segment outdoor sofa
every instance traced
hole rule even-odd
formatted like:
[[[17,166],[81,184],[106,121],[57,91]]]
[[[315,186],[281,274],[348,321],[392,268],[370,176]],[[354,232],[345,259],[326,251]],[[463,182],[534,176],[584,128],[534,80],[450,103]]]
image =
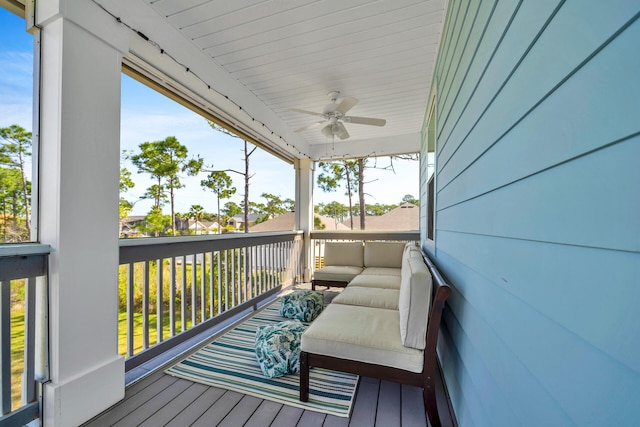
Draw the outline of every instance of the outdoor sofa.
[[[440,426],[435,391],[435,380],[437,373],[436,347],[441,317],[445,301],[452,292],[428,257],[414,243],[367,242],[363,244],[337,243],[325,249],[325,259],[329,254],[326,250],[336,250],[342,254],[349,250],[362,248],[362,265],[360,273],[349,279],[345,276],[339,277],[341,283],[347,282],[346,289],[330,303],[302,335],[300,361],[300,401],[307,401],[309,396],[309,368],[318,367],[421,387],[426,411],[432,425]],[[357,261],[358,257],[351,257],[349,261]],[[324,276],[322,284],[330,282]]]

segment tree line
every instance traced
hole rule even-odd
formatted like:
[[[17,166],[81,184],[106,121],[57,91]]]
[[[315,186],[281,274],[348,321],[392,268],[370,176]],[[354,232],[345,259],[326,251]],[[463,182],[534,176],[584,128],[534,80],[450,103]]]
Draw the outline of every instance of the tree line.
[[[141,233],[158,236],[179,234],[177,221],[192,219],[196,221],[216,221],[219,225],[218,232],[229,219],[237,215],[243,214],[243,230],[248,233],[249,215],[256,214],[260,222],[294,209],[294,201],[275,194],[261,193],[262,203],[250,200],[250,181],[254,176],[250,170],[250,158],[257,148],[243,139],[244,169],[239,171],[232,169],[217,169],[207,164],[198,156],[190,156],[187,147],[179,142],[175,136],[169,136],[162,140],[142,142],[135,152],[123,152],[123,160],[130,160],[139,174],[148,174],[153,182],[138,200],[130,200],[126,194],[135,186],[131,171],[122,166],[120,172],[120,232],[135,203],[139,200],[149,199],[154,201],[144,221],[137,225]],[[16,124],[0,129],[0,231],[3,241],[10,242],[29,240],[30,227],[31,183],[27,177],[27,170],[32,148],[32,133]],[[377,168],[393,170],[393,159],[399,157],[390,157],[390,164],[379,167],[376,159],[365,158],[319,163],[318,187],[325,192],[334,192],[343,187],[348,199],[348,206],[335,201],[314,206],[316,213],[342,222],[350,218],[350,227],[365,229],[366,216],[383,215],[398,205],[365,204],[366,169]],[[200,183],[202,188],[213,193],[217,208],[215,214],[206,212],[200,204],[192,205],[188,212],[179,213],[175,211],[177,191],[185,186],[181,181],[187,176],[194,176],[201,173],[207,173]],[[229,173],[241,175],[245,184],[243,198],[239,204],[228,200],[221,208],[221,201],[229,199],[238,192]],[[208,122],[213,130],[241,139],[236,135],[212,122]],[[419,203],[412,195],[406,195],[400,202]],[[163,209],[168,203],[170,210],[170,215],[163,214]],[[360,225],[352,223],[355,216],[359,217]]]
[[[30,239],[30,221],[31,181],[27,179],[26,169],[31,156],[32,134],[20,126],[15,124],[8,127],[0,128],[0,137],[1,141],[0,150],[0,232],[2,236],[2,241],[9,242],[26,241]]]

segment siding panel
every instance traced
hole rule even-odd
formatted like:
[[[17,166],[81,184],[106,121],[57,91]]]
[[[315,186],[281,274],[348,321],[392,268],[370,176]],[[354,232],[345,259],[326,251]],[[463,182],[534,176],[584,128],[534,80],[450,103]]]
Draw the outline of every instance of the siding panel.
[[[461,49],[460,57],[454,73],[451,73],[444,78],[452,80],[452,89],[446,93],[442,102],[442,109],[445,119],[449,115],[451,106],[455,101],[461,89],[461,84],[465,79],[470,70],[470,66],[478,52],[481,43],[491,17],[494,12],[497,5],[497,0],[492,1],[487,0],[480,2],[473,21],[471,29],[466,33],[464,49]]]
[[[444,316],[439,353],[460,426],[561,425],[635,425],[640,417],[640,275],[640,175],[640,120],[640,57],[637,53],[640,45],[640,1],[588,2],[571,1],[499,2],[491,15],[491,1],[483,1],[474,24],[473,5],[465,17],[464,6],[452,2],[438,65],[438,77],[431,94],[438,92],[436,158],[436,246],[422,242],[455,287]]]
[[[537,174],[528,178],[448,208],[442,208],[443,197],[439,197],[438,229],[547,242],[630,251],[640,251],[640,221],[637,212],[620,209],[620,200],[625,198],[627,203],[640,206],[640,168],[637,163],[640,158],[640,135]],[[503,173],[503,168],[494,164],[495,170]],[[467,215],[470,211],[475,213],[471,218]],[[509,157],[503,157],[503,162],[508,161]],[[492,181],[492,177],[487,177],[485,181]]]
[[[607,41],[630,18],[620,13],[605,15],[603,11],[598,16],[605,16],[604,25],[598,26],[599,31],[591,31],[591,37],[580,37],[581,44],[563,43],[564,48],[557,48],[555,41],[568,25],[578,34],[588,33],[590,25],[586,18],[580,29],[566,19],[561,21],[565,13],[575,15],[586,14],[581,8],[567,6],[560,11],[495,100],[456,153],[455,162],[446,165],[439,175],[440,189],[444,188],[461,173],[496,144],[506,138],[510,145],[525,138],[534,138],[539,143],[529,147],[540,147],[536,152],[524,152],[517,158],[524,163],[531,159],[546,159],[534,155],[545,149],[552,150],[548,145],[560,143],[587,150],[591,148],[587,142],[596,139],[600,144],[610,142],[633,132],[637,121],[631,111],[637,110],[639,105],[640,83],[631,77],[640,74],[640,60],[636,54],[640,31],[640,25],[637,21],[608,45]],[[534,122],[510,139],[509,129],[527,115],[525,120]],[[527,112],[551,91],[552,95],[531,113]],[[595,52],[599,53],[582,67],[583,59]],[[572,77],[557,90],[552,91],[567,75]],[[621,110],[628,110],[628,114],[618,114],[620,110],[609,107],[618,103]],[[547,132],[540,136],[531,130],[545,128]],[[601,120],[607,120],[608,127],[601,126]],[[519,170],[509,163],[510,169]],[[584,5],[583,1],[572,4]],[[612,10],[607,3],[606,10]],[[552,151],[563,153],[561,149]],[[549,64],[542,67],[538,64]]]
[[[439,159],[439,168],[444,168],[466,136],[474,127],[484,112],[526,52],[533,40],[542,30],[558,5],[558,0],[545,0],[538,2],[523,2],[507,31],[486,72],[467,108],[457,125],[449,136],[439,135],[440,152],[438,153]],[[469,76],[470,79],[477,80],[478,76]],[[454,166],[460,167],[458,159]]]
[[[528,425],[629,425],[630,415],[636,416],[640,402],[640,376],[609,356],[539,312],[531,306],[501,290],[501,286],[488,280],[462,263],[453,260],[444,251],[469,246],[464,236],[456,240],[442,233],[439,238],[439,261],[451,267],[446,273],[457,283],[465,283],[466,287],[460,293],[465,299],[452,302],[451,308],[466,336],[478,345],[464,358],[469,346],[454,333],[453,337],[470,378],[476,375],[485,380],[477,385],[482,394],[492,395],[501,391],[506,396],[501,411],[516,411],[520,417],[520,424]],[[477,367],[477,358],[486,359],[488,373],[492,381],[487,380],[486,374]],[[514,425],[509,423],[501,423],[498,417],[491,425]],[[601,325],[600,330],[611,332],[611,325]],[[451,329],[452,322],[446,317],[447,327]],[[500,385],[493,388],[493,382]]]
[[[475,92],[495,53],[498,48],[518,9],[520,3],[510,2],[498,2],[496,7],[479,42],[477,53],[470,64],[463,81],[459,83],[458,92],[451,107],[444,109],[445,115],[440,119],[438,133],[441,135],[442,143],[446,140],[446,136],[450,134],[452,128],[456,127],[471,98]],[[474,75],[473,79],[466,78]]]

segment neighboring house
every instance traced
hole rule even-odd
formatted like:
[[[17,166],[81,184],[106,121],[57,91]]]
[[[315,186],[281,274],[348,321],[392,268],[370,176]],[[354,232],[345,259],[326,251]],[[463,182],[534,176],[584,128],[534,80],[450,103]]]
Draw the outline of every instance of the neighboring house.
[[[208,234],[217,234],[219,231],[220,226],[219,225],[217,221],[202,221],[201,223],[206,227],[207,233]]]
[[[209,234],[217,234],[218,230],[218,223],[214,221],[197,221],[189,220],[188,230],[193,232],[193,233],[198,235]]]
[[[295,230],[295,212],[288,212],[268,220],[250,227],[249,232],[255,232]],[[333,230],[347,230],[348,228],[334,219],[316,214],[314,218],[319,218],[320,222],[325,226],[324,229],[328,231]]]
[[[405,203],[382,215],[378,216],[365,216],[365,230],[419,230],[420,211],[419,207],[409,203]],[[360,216],[353,216],[353,230],[360,230]],[[340,223],[350,230],[351,227],[350,218]]]
[[[233,227],[237,230],[245,229],[243,228],[244,221],[244,214],[239,214],[234,216],[228,220],[228,225]],[[263,216],[259,214],[248,214],[249,227],[257,223],[255,222]]]

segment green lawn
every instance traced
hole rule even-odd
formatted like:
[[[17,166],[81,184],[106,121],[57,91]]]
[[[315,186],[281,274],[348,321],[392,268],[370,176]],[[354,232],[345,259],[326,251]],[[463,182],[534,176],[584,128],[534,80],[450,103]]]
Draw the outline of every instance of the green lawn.
[[[23,371],[24,361],[24,310],[13,310],[11,316],[11,372],[12,407],[15,409],[20,406],[21,394],[21,376]],[[118,352],[126,357],[127,344],[126,341],[126,312],[119,313],[119,321]],[[134,316],[134,354],[142,351],[142,314],[137,312]],[[149,330],[149,345],[151,346],[155,344],[157,340],[156,315],[150,313],[149,318],[150,325]],[[166,340],[169,336],[170,327],[168,315],[165,315],[163,330],[163,336]],[[178,334],[181,330],[181,322],[179,317],[176,322],[176,331]],[[191,328],[191,319],[189,318],[187,322],[187,327]]]
[[[127,338],[126,333],[127,329],[126,320],[126,312],[120,312],[118,323],[118,353],[126,357],[127,345]],[[142,313],[134,313],[134,355],[142,350],[142,337],[143,333],[142,324]],[[153,346],[157,341],[157,337],[156,314],[149,314],[149,347]],[[167,312],[165,313],[163,321],[163,340],[168,339],[170,330],[170,320]],[[176,317],[176,334],[181,332],[181,321],[179,316]],[[186,323],[187,329],[191,328],[192,324],[190,316],[189,316]]]
[[[21,376],[24,364],[24,310],[12,310],[11,319],[11,382],[12,408],[14,409],[20,407],[21,393]]]

